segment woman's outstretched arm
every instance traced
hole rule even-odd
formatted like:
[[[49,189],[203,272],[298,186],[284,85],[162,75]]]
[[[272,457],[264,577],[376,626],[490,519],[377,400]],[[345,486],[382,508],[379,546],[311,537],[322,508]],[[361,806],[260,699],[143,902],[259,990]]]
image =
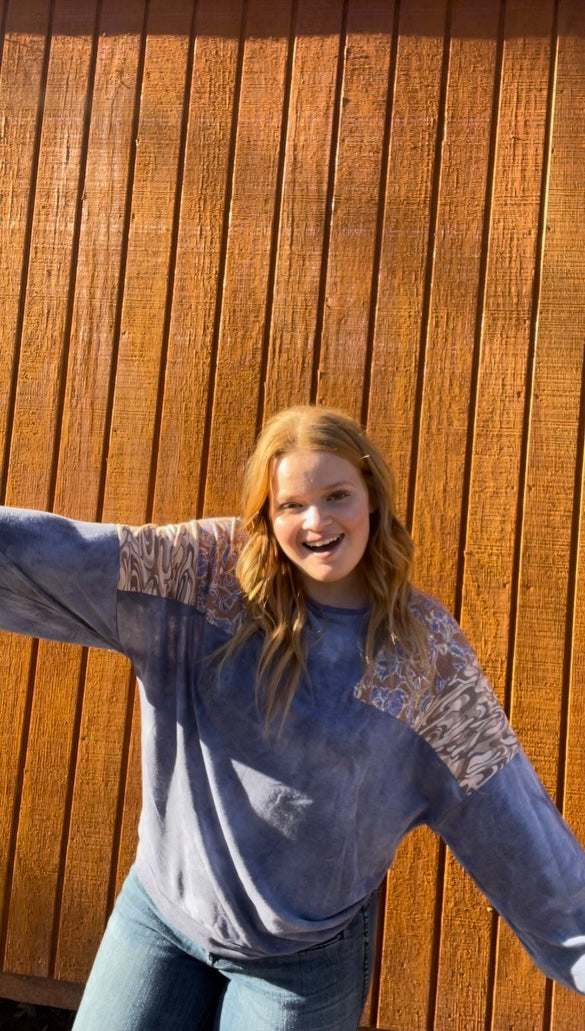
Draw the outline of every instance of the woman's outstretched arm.
[[[117,629],[116,604],[120,549],[117,528],[111,525],[75,521],[41,511],[0,508],[0,628],[36,637],[121,650]]]
[[[418,716],[417,729],[443,761],[442,780],[429,785],[430,817],[427,822],[438,832],[499,913],[508,922],[537,965],[549,976],[585,995],[585,851],[562,818],[525,755],[481,669],[476,654],[453,618],[434,602],[427,614],[427,624],[434,627],[432,638],[437,663],[433,695]]]

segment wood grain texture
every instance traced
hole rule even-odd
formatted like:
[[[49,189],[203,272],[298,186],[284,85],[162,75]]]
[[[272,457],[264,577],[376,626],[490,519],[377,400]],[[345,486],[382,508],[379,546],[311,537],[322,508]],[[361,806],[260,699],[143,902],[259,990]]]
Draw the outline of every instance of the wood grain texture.
[[[341,407],[357,418],[361,418],[373,288],[375,248],[380,208],[381,179],[393,37],[394,4],[383,2],[355,2],[349,2],[334,193],[334,205],[331,223],[316,401],[320,403]]]
[[[577,627],[581,618],[574,607],[576,539],[582,456],[583,307],[582,301],[584,208],[582,191],[576,183],[583,160],[583,139],[574,130],[583,113],[583,16],[572,4],[559,6],[554,117],[552,132],[538,332],[532,396],[523,526],[519,597],[511,715],[528,753],[553,797],[563,804],[563,780],[578,773],[580,760],[574,748],[565,752],[568,694],[571,677],[571,650],[579,648]],[[557,1031],[581,1027],[585,1019],[585,1002],[566,991],[554,988],[551,1000],[542,977],[532,968],[507,931],[503,929],[498,959],[495,1020],[550,1026]],[[578,817],[574,826],[583,839],[583,821],[574,810],[568,815]],[[577,637],[572,639],[574,620]]]
[[[148,494],[151,482],[160,382],[166,360],[169,281],[174,273],[172,251],[185,101],[190,85],[186,80],[191,43],[190,36],[193,19],[193,5],[176,2],[164,4],[159,0],[149,7],[140,111],[137,135],[131,211],[110,444],[107,492],[118,518],[141,522],[151,514],[146,510],[152,501]]]
[[[83,172],[85,127],[96,5],[89,3],[81,10],[64,1],[55,5],[44,101],[26,289],[6,495],[8,501],[52,507],[54,494],[53,470],[58,444],[64,369],[67,361],[71,270],[78,220],[80,178]],[[4,951],[4,968],[9,971],[49,975],[53,942],[53,916],[58,886],[60,847],[70,771],[69,766],[79,675],[79,652],[45,644],[34,656],[37,684],[23,743],[26,750],[19,801],[18,830],[12,862],[10,908]],[[50,740],[49,729],[56,718],[62,731],[55,742]],[[39,880],[44,881],[45,891],[39,893]],[[74,27],[76,39],[66,33]]]
[[[39,141],[39,117],[45,85],[50,3],[46,0],[38,0],[37,4],[30,4],[25,16],[21,6],[12,4],[6,18],[0,73],[0,109],[2,113],[1,133],[0,172],[6,189],[2,191],[0,230],[0,265],[3,287],[3,317],[0,330],[0,395],[3,411],[9,417],[3,428],[2,486],[6,485],[6,449],[10,444],[10,423],[16,377],[22,325],[23,281],[26,275],[30,242],[32,208],[37,167],[36,153]]]
[[[213,388],[219,306],[224,268],[233,139],[234,107],[238,86],[240,44],[239,35],[243,10],[242,0],[219,4],[208,0],[197,5],[196,24],[178,238],[156,474],[154,517],[158,522],[189,518],[201,510],[202,467],[205,456],[208,406]]]
[[[161,405],[160,431],[156,440],[156,476],[151,517],[159,522],[193,517],[201,506],[198,495],[205,444],[207,402],[213,370],[214,331],[221,264],[233,112],[238,67],[239,31],[242,15],[242,0],[222,5],[200,2],[197,7],[190,74],[188,109],[173,284],[166,314],[169,324]],[[135,696],[124,793],[119,800],[120,840],[115,882],[117,892],[132,861],[136,843],[136,828],[141,799],[140,778],[140,719]]]
[[[469,420],[472,415],[477,309],[481,301],[482,258],[485,245],[485,208],[490,172],[490,151],[496,70],[496,56],[500,4],[483,4],[473,13],[468,5],[454,3],[451,16],[451,34],[432,273],[429,302],[429,317],[424,344],[424,380],[420,412],[420,437],[417,459],[413,531],[419,551],[417,582],[453,610],[457,601],[460,538],[464,496],[468,489],[467,474]],[[409,877],[426,886],[425,911],[433,914],[435,927],[427,927],[428,1010],[418,1016],[418,1027],[426,1027],[431,1019],[438,1028],[457,1026],[459,1005],[476,1019],[473,1003],[462,1001],[465,992],[485,992],[486,966],[478,946],[477,929],[485,936],[491,918],[485,907],[476,911],[478,926],[470,936],[456,939],[461,952],[452,966],[440,963],[450,931],[437,922],[442,900],[442,920],[448,924],[453,910],[452,895],[469,891],[460,887],[460,874],[433,844],[417,851]],[[411,899],[411,921],[416,924],[415,899]],[[468,969],[475,970],[471,982],[465,974]],[[470,17],[476,31],[470,34]]]
[[[209,462],[205,496],[205,514],[234,511],[238,504],[238,483],[257,431],[265,357],[265,322],[280,185],[278,174],[288,98],[287,80],[292,56],[290,49],[292,6],[290,1],[275,5],[266,0],[249,0],[244,31],[244,46],[225,271],[215,377],[213,413],[209,445]]]
[[[297,11],[295,48],[288,122],[281,211],[270,329],[270,347],[267,366],[264,414],[268,416],[293,403],[310,402],[315,362],[322,321],[322,283],[326,266],[335,155],[332,151],[337,131],[335,120],[339,101],[337,76],[344,39],[343,32],[343,3],[339,0],[330,0],[317,6],[310,0],[301,0]]]
[[[522,474],[523,436],[533,338],[533,277],[538,255],[540,195],[546,133],[547,93],[537,88],[548,76],[553,6],[540,5],[536,24],[533,5],[524,2],[507,4],[497,122],[492,128],[496,150],[491,200],[491,226],[483,304],[481,341],[467,519],[462,594],[461,620],[501,700],[505,704],[511,611],[513,607],[519,482]],[[494,923],[492,909],[454,862],[447,860],[436,1023],[439,1028],[484,1028],[490,1013],[493,971]],[[509,276],[509,257],[513,256],[514,276]],[[467,973],[470,968],[476,972],[471,982]]]
[[[576,0],[396,0],[270,3],[266,0],[94,0],[7,0],[0,4],[0,253],[5,313],[0,325],[1,499],[88,519],[168,521],[237,510],[240,473],[261,422],[282,406],[312,398],[362,416],[396,471],[398,508],[418,542],[416,581],[455,610],[538,770],[583,841],[584,716],[583,471],[585,463],[584,311],[585,15]],[[140,728],[134,677],[125,659],[103,653],[4,637],[0,643],[0,885],[0,992],[30,1001],[77,1001],[114,898],[133,857],[140,800]],[[402,844],[385,887],[382,939],[363,1027],[397,1031],[578,1030],[585,1021],[584,1000],[547,983],[430,831],[420,827]]]
[[[428,252],[433,221],[432,198],[438,133],[443,131],[440,118],[446,4],[409,3],[401,5],[385,207],[385,214],[367,426],[386,454],[397,479],[397,506],[403,520],[407,519],[410,464],[418,428],[417,393],[421,334],[425,333],[425,269],[432,256]],[[436,920],[436,867],[438,859],[437,842],[427,830],[419,829],[401,845],[387,882],[378,1018],[381,1027],[427,1028],[432,1004],[434,927]]]
[[[473,9],[465,3],[454,3],[452,14],[450,56],[428,328],[425,352],[424,388],[422,398],[413,533],[421,554],[418,567],[418,581],[453,609],[456,598],[461,515],[465,482],[465,468],[475,354],[474,347],[484,233],[485,211],[499,13],[500,4],[495,0]],[[430,541],[442,541],[440,550],[430,547]]]
[[[105,465],[111,415],[111,380],[116,367],[119,326],[120,290],[124,264],[127,221],[127,198],[134,140],[132,135],[144,7],[143,0],[126,5],[123,17],[113,0],[106,0],[101,9],[89,132],[71,334],[71,344],[64,401],[60,453],[56,481],[55,507],[59,511],[87,519],[102,517]],[[69,939],[59,939],[59,926],[80,909],[78,880],[84,878],[84,867],[81,863],[77,877],[66,876],[70,834],[79,835],[76,812],[71,814],[76,775],[83,769],[84,744],[87,739],[88,714],[84,706],[86,666],[82,667],[76,721],[76,736],[72,750],[66,832],[61,845],[58,906],[54,917],[53,965],[65,970],[71,956],[87,950],[88,959],[96,943],[95,931],[88,947],[83,936],[84,920],[76,924],[77,933]],[[124,697],[128,678],[126,663],[107,660],[105,668],[113,698]],[[105,918],[101,891],[96,892],[93,919],[99,930]],[[88,966],[87,960],[76,968],[84,970],[79,979],[85,976]],[[109,218],[103,218],[104,199],[107,198]],[[87,887],[91,898],[93,889],[91,879]]]
[[[440,167],[435,167],[441,112],[441,93],[444,58],[444,38],[447,4],[428,0],[407,0],[401,3],[384,212],[384,220],[367,417],[368,426],[386,455],[396,477],[398,510],[403,521],[408,518],[408,494],[413,446],[419,416],[417,390],[421,338],[426,332],[428,293],[428,271],[432,256],[435,216],[433,203]]]
[[[142,523],[149,515],[149,493],[160,373],[164,352],[168,282],[178,169],[192,19],[192,5],[153,3],[149,7],[132,191],[132,199],[106,481],[103,518]],[[56,966],[57,976],[73,981],[85,979],[102,932],[117,876],[120,820],[119,809],[124,792],[134,696],[133,682],[126,663],[116,656],[92,652],[88,661],[66,863]]]
[[[45,87],[49,2],[37,2],[24,14],[22,8],[12,4],[6,20],[0,72],[0,107],[2,115],[1,175],[7,189],[2,191],[0,229],[0,258],[3,287],[3,318],[0,324],[0,379],[3,453],[2,460],[2,486],[4,503],[14,416],[14,399],[17,388],[24,307],[25,284],[31,233],[36,163],[39,141],[39,110]],[[0,645],[0,791],[5,802],[0,809],[0,878],[2,901],[1,950],[5,944],[15,836],[17,831],[22,769],[30,709],[29,677],[36,652],[30,643],[3,635]]]

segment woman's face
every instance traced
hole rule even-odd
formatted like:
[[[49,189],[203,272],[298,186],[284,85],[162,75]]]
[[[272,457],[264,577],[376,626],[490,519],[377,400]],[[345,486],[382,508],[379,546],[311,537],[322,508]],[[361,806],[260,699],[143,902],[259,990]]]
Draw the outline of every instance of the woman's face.
[[[270,517],[274,535],[283,552],[298,570],[306,595],[318,603],[351,608],[359,607],[368,601],[368,592],[359,567],[369,538],[371,507],[366,486],[361,473],[347,460],[331,452],[295,449],[274,460],[271,476],[270,495]]]

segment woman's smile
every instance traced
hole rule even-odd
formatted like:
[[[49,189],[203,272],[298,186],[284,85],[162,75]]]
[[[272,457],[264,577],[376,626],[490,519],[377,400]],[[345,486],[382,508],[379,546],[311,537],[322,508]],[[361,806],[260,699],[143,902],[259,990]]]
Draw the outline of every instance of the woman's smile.
[[[324,541],[316,540],[318,541],[305,541],[303,545],[312,551],[321,553],[333,550],[343,539],[343,535],[342,534]]]

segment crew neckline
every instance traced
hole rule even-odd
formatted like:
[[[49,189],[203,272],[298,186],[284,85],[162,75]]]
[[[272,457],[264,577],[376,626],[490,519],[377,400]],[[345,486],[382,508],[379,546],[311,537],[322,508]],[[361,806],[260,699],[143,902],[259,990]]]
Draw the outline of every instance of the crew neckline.
[[[307,608],[316,614],[325,613],[335,615],[362,616],[368,613],[371,606],[367,605],[356,608],[329,605],[317,602],[310,598],[306,597]]]

